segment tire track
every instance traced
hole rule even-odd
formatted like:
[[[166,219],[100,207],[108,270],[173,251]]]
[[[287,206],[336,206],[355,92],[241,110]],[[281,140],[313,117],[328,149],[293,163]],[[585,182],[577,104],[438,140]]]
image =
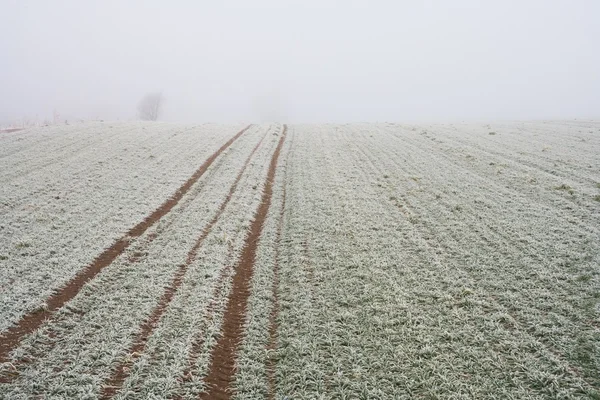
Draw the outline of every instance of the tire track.
[[[178,214],[171,218],[163,218],[155,225],[156,229],[153,232],[146,234],[148,231],[138,239],[133,242],[131,246],[124,250],[123,255],[127,255],[126,263],[133,264],[140,262],[148,257],[148,249],[152,242],[161,235],[178,219],[182,216],[189,205],[205,188],[204,182],[194,186],[178,204]],[[0,372],[0,383],[10,383],[19,376],[21,367],[29,363],[33,360],[42,357],[50,351],[56,345],[56,334],[50,330],[49,335],[55,342],[45,342],[45,348],[37,350],[37,354],[32,354],[27,360],[21,359],[10,365],[8,372]],[[81,319],[86,313],[66,304],[64,308],[73,314],[77,314]],[[216,169],[220,168],[223,162],[227,162],[227,157],[221,157],[213,163],[211,174]],[[54,368],[56,372],[60,370],[59,366]],[[206,179],[211,179],[209,172]]]
[[[147,258],[148,254],[146,250],[153,241],[157,238],[165,231],[169,229],[179,217],[161,220],[161,223],[157,224],[155,231],[148,234],[137,242],[135,248],[129,248],[131,254],[128,254],[127,262],[132,263],[137,263]],[[179,210],[181,211],[185,210],[188,206],[198,195],[205,187],[200,184],[190,192],[187,193],[190,194],[179,203]],[[224,157],[215,162],[213,171],[219,168],[220,165],[227,161]]]
[[[142,325],[138,335],[128,352],[131,356],[119,364],[111,377],[105,384],[101,396],[102,399],[109,399],[113,397],[123,385],[123,383],[128,376],[132,365],[141,357],[144,352],[148,338],[152,335],[160,320],[181,285],[189,267],[196,259],[198,250],[217,222],[222,215],[236,190],[238,185],[252,158],[268,134],[270,134],[268,128],[263,136],[244,162],[244,164],[236,177],[226,197],[219,207],[216,213],[203,230],[188,253],[185,262],[178,267],[169,286],[165,290],[158,303],[148,318]]]
[[[280,306],[278,293],[280,280],[279,275],[279,270],[280,250],[283,226],[284,219],[286,208],[286,202],[287,192],[286,187],[287,177],[288,161],[291,150],[291,144],[287,156],[283,176],[282,202],[275,237],[275,251],[274,258],[272,292],[273,304],[269,319],[269,340],[266,348],[269,355],[267,359],[266,368],[268,383],[268,398],[272,400],[275,399],[275,388],[276,384],[275,373],[275,369],[276,359],[273,353],[276,352],[278,340],[278,325],[277,320],[280,310]]]
[[[213,350],[207,376],[204,381],[209,390],[200,396],[201,399],[230,399],[232,394],[230,388],[234,376],[237,351],[244,334],[244,329],[247,305],[250,294],[250,286],[254,268],[258,243],[270,206],[277,163],[287,134],[287,125],[283,125],[283,131],[270,163],[260,203],[245,240],[241,256],[236,265],[231,289],[223,317],[222,334],[219,338]]]
[[[203,163],[187,181],[167,200],[149,216],[129,230],[126,234],[105,250],[89,265],[81,271],[46,301],[47,307],[29,312],[22,317],[19,321],[0,336],[0,363],[9,361],[9,354],[18,346],[25,336],[37,330],[45,320],[50,318],[55,311],[59,309],[76,296],[85,284],[109,265],[132,243],[132,239],[140,236],[174,208],[182,198],[200,178],[223,151],[227,149],[230,145],[249,129],[252,125],[248,125],[225,143]]]
[[[218,302],[226,288],[226,281],[229,277],[231,272],[234,268],[234,264],[228,264],[220,272],[213,290],[210,303],[208,305],[204,316],[205,326],[213,321],[222,308],[219,306]],[[195,369],[194,367],[200,355],[205,342],[205,337],[201,335],[198,335],[192,344],[187,363],[187,365],[179,382],[183,385],[193,380]],[[175,400],[183,400],[182,394],[177,394],[172,398]],[[230,255],[233,255],[233,248],[230,246]]]

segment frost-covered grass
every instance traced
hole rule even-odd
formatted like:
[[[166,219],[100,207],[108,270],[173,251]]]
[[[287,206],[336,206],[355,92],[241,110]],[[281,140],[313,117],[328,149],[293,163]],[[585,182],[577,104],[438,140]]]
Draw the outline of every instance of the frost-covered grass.
[[[270,209],[260,238],[246,320],[246,333],[238,351],[234,398],[321,399],[341,398],[546,399],[599,398],[600,376],[600,185],[600,123],[587,121],[542,121],[481,124],[411,125],[407,124],[291,125],[279,160]],[[136,358],[116,399],[196,398],[202,392],[212,350],[219,335],[235,262],[241,251],[250,221],[258,205],[269,161],[277,142],[281,126],[256,126],[234,143],[168,215],[133,243],[131,247],[13,353],[13,362],[21,375],[11,383],[0,385],[0,398],[95,398],[118,363]],[[202,230],[215,214],[248,155],[265,133],[265,140],[252,159],[227,207],[204,241],[181,286],[153,331],[141,356],[128,354],[133,340]],[[70,149],[58,157],[43,154],[38,162],[21,164],[16,154],[30,150],[11,135],[10,146],[0,151],[0,163],[15,153],[11,162],[32,176],[60,162],[70,167],[79,152],[94,153],[66,127],[60,143]],[[193,140],[164,158],[168,173],[178,174],[177,157],[200,151]],[[236,129],[198,127],[213,132],[217,147],[234,134]],[[52,147],[52,137],[25,132],[32,144]],[[28,253],[34,244],[19,236],[11,245],[20,252]],[[270,335],[271,314],[276,310],[276,337]],[[131,180],[141,194],[152,184]],[[207,157],[197,157],[182,181]],[[156,131],[146,142],[153,143],[161,137]],[[278,285],[274,285],[274,265],[278,266]],[[277,294],[278,308],[274,307],[274,286]],[[5,363],[0,373],[13,367]]]
[[[88,393],[97,393],[116,363],[125,357],[139,327],[155,306],[177,267],[185,261],[188,252],[225,197],[234,179],[252,149],[265,133],[265,128],[254,127],[244,135],[222,155],[174,209],[138,240],[90,283],[50,321],[34,334],[27,338],[13,354],[13,362],[22,371],[14,382],[2,386],[0,393],[11,398],[29,398],[41,393],[76,398]],[[208,270],[197,283],[199,291],[211,282],[211,278],[218,265],[198,262],[193,264],[192,273],[198,275],[195,268]],[[264,168],[261,159],[255,158],[247,173]],[[230,224],[239,226],[247,222],[239,211],[236,219],[229,219]],[[242,199],[248,201],[254,196],[245,183]],[[223,249],[216,245],[207,257],[217,257]],[[234,236],[231,232],[220,230],[213,235]],[[32,359],[28,364],[18,364],[22,359]],[[131,260],[139,253],[144,255],[135,262]],[[10,364],[4,364],[3,370],[11,369]]]
[[[210,352],[216,343],[222,321],[222,313],[225,306],[233,272],[232,267],[241,252],[248,228],[260,201],[262,189],[270,160],[279,138],[281,127],[273,126],[267,129],[266,136],[261,146],[255,154],[225,210],[202,245],[196,262],[192,264],[181,287],[154,333],[149,339],[145,354],[132,368],[132,373],[117,398],[146,398],[151,395],[160,398],[169,398],[176,394],[186,398],[194,398],[205,389],[202,379],[208,369]],[[182,384],[180,383],[186,370],[192,375]],[[213,297],[217,285],[223,286],[218,297]],[[199,349],[192,350],[192,344],[200,340],[202,343]],[[218,280],[221,274],[225,277],[223,281]],[[189,355],[194,350],[193,359]]]
[[[600,382],[599,208],[592,195],[597,191],[600,138],[597,123],[584,122],[567,125],[552,123],[493,125],[496,135],[489,136],[486,126],[436,126],[418,127],[393,125],[293,126],[295,141],[287,173],[287,212],[280,257],[278,339],[275,398],[595,398]],[[268,269],[255,277],[248,332],[239,361],[236,385],[238,398],[257,398],[268,394],[268,332],[265,326],[272,304]],[[277,208],[271,209],[270,236],[265,237],[265,246],[272,246]],[[273,249],[264,248],[265,266],[272,269]],[[553,189],[565,182],[576,192],[574,196]],[[584,142],[572,137],[580,129]]]
[[[12,325],[25,312],[39,307],[42,301],[89,263],[104,249],[110,246],[130,228],[141,221],[177,190],[204,161],[243,126],[155,124],[143,123],[87,123],[81,125],[34,128],[1,136],[0,141],[0,253],[0,332]]]

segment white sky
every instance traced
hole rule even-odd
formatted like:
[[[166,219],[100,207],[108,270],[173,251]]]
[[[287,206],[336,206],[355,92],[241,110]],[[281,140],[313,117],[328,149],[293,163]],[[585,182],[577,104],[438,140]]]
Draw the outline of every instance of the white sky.
[[[29,116],[50,117],[55,108],[65,116],[135,119],[137,102],[145,92],[162,90],[167,100],[163,120],[205,122],[261,121],[304,122],[399,121],[477,119],[600,118],[600,0],[448,1],[313,1],[257,0],[247,1],[53,0],[0,0],[0,122]]]

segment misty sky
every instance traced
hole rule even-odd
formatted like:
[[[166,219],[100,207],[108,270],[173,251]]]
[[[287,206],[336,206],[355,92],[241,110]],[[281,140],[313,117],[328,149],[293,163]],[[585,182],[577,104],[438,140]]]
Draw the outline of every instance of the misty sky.
[[[573,1],[309,1],[262,0],[242,1],[91,1],[0,0],[0,122],[28,117],[51,118],[54,108],[63,116],[86,118],[135,119],[137,103],[144,93],[162,90],[166,99],[163,120],[191,122],[233,122],[240,121],[323,122],[448,120],[476,119],[600,118],[600,0]]]

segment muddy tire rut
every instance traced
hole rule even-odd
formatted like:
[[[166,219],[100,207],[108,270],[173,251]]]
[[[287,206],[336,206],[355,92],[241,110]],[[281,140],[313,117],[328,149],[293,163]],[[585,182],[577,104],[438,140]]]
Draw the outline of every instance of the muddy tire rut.
[[[111,377],[103,386],[103,390],[101,398],[106,399],[112,398],[118,391],[129,374],[131,367],[144,352],[148,339],[153,333],[176,293],[182,284],[190,265],[196,260],[198,251],[225,210],[237,188],[239,183],[252,159],[268,134],[268,130],[253,149],[245,161],[241,169],[238,173],[226,197],[220,205],[216,213],[203,230],[188,253],[186,259],[177,269],[170,284],[165,290],[158,303],[148,318],[141,327],[140,331],[128,353],[129,355],[126,360],[120,363]]]
[[[242,253],[236,265],[231,289],[225,310],[221,330],[221,334],[211,354],[211,360],[205,382],[208,390],[201,395],[200,399],[230,399],[232,395],[231,383],[233,382],[238,349],[244,335],[244,327],[246,320],[246,311],[251,289],[251,285],[258,244],[267,215],[270,207],[274,180],[278,161],[287,133],[287,125],[284,125],[278,144],[272,156],[259,206],[246,237]]]

